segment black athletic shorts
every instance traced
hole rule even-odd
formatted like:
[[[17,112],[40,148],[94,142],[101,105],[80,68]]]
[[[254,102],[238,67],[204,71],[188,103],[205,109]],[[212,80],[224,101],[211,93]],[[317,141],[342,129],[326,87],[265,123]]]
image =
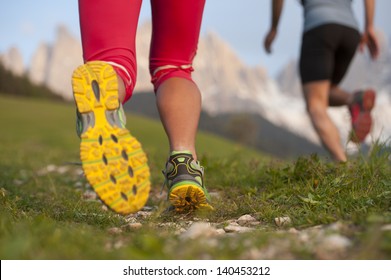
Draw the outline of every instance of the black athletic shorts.
[[[303,34],[300,58],[300,73],[302,84],[315,81],[324,80],[330,80],[332,84],[339,84],[343,78],[354,56],[360,40],[360,33],[355,29],[345,26],[337,24],[325,24],[310,30]]]

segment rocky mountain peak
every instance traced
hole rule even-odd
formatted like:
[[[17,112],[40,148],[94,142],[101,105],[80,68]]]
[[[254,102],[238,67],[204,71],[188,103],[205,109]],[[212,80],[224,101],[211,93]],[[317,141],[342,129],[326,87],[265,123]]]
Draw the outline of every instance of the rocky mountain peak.
[[[24,74],[25,72],[25,68],[22,55],[18,48],[14,46],[9,49],[5,53],[0,55],[0,62],[4,65],[5,69],[9,70],[10,71],[14,74],[20,76]]]
[[[201,35],[196,56],[194,60],[194,68],[193,77],[200,89],[203,96],[203,109],[212,114],[216,114],[226,112],[238,112],[245,109],[254,112],[259,110],[257,103],[254,104],[254,99],[258,99],[260,93],[270,92],[269,88],[274,86],[274,82],[268,77],[265,70],[261,67],[249,67],[242,62],[232,48],[214,32],[207,32],[205,35]],[[151,24],[147,22],[140,25],[138,29],[136,43],[138,67],[137,81],[135,91],[151,91],[152,89],[148,67],[148,62],[151,33]]]

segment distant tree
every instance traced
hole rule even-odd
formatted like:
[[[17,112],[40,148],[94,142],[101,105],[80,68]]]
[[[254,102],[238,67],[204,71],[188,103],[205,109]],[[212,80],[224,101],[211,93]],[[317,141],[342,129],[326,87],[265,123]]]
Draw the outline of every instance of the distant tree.
[[[18,76],[14,74],[10,71],[5,69],[1,63],[0,65],[0,94],[12,95],[19,97],[34,97],[54,99],[59,100],[63,100],[61,97],[57,95],[47,87],[33,84],[26,76]]]

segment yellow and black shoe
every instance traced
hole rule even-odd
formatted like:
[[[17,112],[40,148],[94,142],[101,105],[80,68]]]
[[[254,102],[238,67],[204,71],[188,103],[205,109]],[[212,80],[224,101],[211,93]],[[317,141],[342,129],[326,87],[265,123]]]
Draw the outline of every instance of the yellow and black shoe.
[[[180,152],[172,152],[166,164],[165,170],[163,170],[163,174],[165,177],[165,183],[169,190],[168,195],[168,199],[177,212],[183,213],[184,212],[189,212],[197,210],[214,210],[210,203],[210,197],[204,184],[204,170],[202,166],[200,166],[199,162],[195,161],[191,153],[186,151]]]
[[[87,179],[104,204],[114,211],[121,214],[128,214],[140,210],[145,204],[148,198],[150,189],[150,174],[146,155],[143,151],[140,143],[129,132],[125,127],[125,115],[118,98],[118,83],[116,73],[112,66],[104,62],[98,61],[92,61],[80,66],[73,72],[72,83],[74,97],[77,108],[77,132],[81,139],[80,148],[80,157],[85,175]]]

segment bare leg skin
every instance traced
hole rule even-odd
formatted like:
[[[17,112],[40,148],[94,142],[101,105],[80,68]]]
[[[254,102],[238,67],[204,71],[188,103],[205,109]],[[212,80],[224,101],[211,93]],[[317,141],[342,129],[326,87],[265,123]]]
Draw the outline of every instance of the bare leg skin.
[[[161,120],[169,140],[170,146],[170,151],[178,151],[189,150],[196,161],[197,158],[195,146],[195,141],[201,109],[201,94],[196,84],[186,79],[173,77],[163,82],[156,92],[156,101]]]
[[[307,83],[303,85],[303,90],[307,106],[307,110],[314,128],[319,136],[323,145],[331,154],[336,161],[346,161],[347,159],[343,146],[342,146],[338,129],[332,121],[327,112],[327,108],[329,104],[329,100],[330,82],[326,80],[322,81],[319,81]],[[340,102],[342,101],[337,99],[336,101]]]
[[[339,86],[335,85],[331,85],[329,93],[329,106],[347,106],[352,103],[353,99],[353,94],[350,94],[349,92],[342,90]]]

